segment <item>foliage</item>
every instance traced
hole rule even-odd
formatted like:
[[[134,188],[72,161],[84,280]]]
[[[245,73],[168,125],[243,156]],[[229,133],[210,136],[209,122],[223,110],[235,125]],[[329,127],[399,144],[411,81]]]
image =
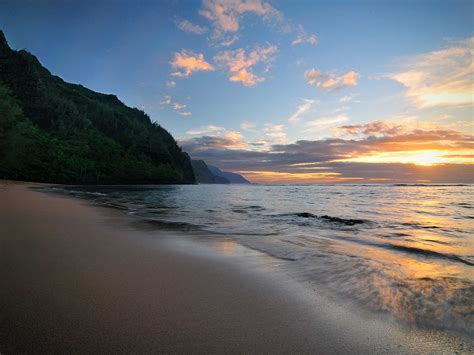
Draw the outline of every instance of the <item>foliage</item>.
[[[65,183],[194,183],[194,175],[188,155],[182,151],[170,134],[158,124],[152,122],[144,112],[125,106],[116,96],[97,93],[78,85],[67,83],[44,68],[34,56],[25,51],[14,51],[9,48],[0,30],[0,178]]]

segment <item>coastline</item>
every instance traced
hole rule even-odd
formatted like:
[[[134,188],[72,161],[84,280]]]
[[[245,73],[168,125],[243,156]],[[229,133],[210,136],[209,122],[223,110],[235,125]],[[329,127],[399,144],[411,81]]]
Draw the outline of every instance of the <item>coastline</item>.
[[[0,353],[35,352],[186,352],[209,353],[235,352],[266,353],[296,353],[468,352],[473,349],[464,338],[440,332],[405,329],[399,325],[353,314],[301,289],[291,283],[245,263],[245,257],[231,250],[235,245],[214,241],[215,247],[166,231],[142,225],[116,210],[93,206],[82,200],[37,192],[28,188],[41,184],[0,182],[0,261],[0,301],[2,313],[0,320]]]

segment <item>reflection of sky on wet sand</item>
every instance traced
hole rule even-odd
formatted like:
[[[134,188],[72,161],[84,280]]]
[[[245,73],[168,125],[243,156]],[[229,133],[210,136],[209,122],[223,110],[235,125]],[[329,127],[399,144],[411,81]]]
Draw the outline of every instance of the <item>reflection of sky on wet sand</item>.
[[[236,242],[229,239],[224,239],[226,240],[213,240],[211,243],[212,247],[219,251],[220,252],[227,255],[237,255],[239,248],[241,253],[242,251],[242,246],[238,245]]]

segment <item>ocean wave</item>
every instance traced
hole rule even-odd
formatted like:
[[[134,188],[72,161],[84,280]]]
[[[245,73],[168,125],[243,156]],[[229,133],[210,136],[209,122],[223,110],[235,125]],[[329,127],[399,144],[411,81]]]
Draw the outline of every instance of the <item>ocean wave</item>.
[[[256,211],[261,211],[265,210],[265,208],[259,205],[235,205],[232,207],[245,210]]]
[[[467,260],[463,257],[458,256],[453,254],[446,254],[437,252],[432,250],[400,245],[386,244],[381,246],[388,249],[400,251],[413,254],[420,255],[427,257],[442,259],[446,259],[452,261],[459,262],[467,265],[474,266],[474,262]]]
[[[469,203],[461,202],[455,202],[457,203],[453,203],[453,205],[463,208],[468,209],[473,209],[474,207],[474,205]]]
[[[408,227],[413,227],[425,229],[438,229],[442,228],[440,226],[432,225],[426,225],[416,222],[404,222],[399,224]]]
[[[320,215],[320,216],[307,212],[301,212],[299,213],[295,213],[279,215],[281,216],[296,217],[306,219],[312,219],[329,223],[338,225],[351,226],[363,224],[370,224],[371,221],[363,219],[355,219],[343,218],[326,215]]]
[[[108,195],[102,192],[91,191],[81,190],[76,190],[67,188],[51,186],[52,187],[41,188],[39,189],[44,190],[50,192],[63,194],[82,197],[104,197]]]
[[[232,212],[239,213],[244,213],[261,212],[265,210],[265,208],[261,206],[257,205],[252,205],[248,206],[236,206],[232,208],[231,209]]]
[[[394,184],[391,186],[404,187],[454,187],[461,186],[459,187],[466,186],[471,186],[468,184],[412,184],[400,183],[396,183],[398,184]]]
[[[203,226],[201,225],[191,223],[187,222],[178,221],[174,221],[159,219],[135,215],[135,216],[139,218],[138,221],[141,222],[165,229],[173,230],[186,231],[197,231],[202,230]],[[133,214],[132,212],[128,214]]]

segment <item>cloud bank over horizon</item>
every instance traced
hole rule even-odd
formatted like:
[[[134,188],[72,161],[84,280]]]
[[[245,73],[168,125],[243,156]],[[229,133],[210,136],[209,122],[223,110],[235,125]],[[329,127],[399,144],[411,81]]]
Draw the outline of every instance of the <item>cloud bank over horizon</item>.
[[[316,140],[301,140],[293,143],[271,144],[265,149],[255,149],[256,142],[247,142],[239,132],[229,132],[223,127],[208,127],[200,131],[190,132],[188,138],[179,142],[183,149],[196,159],[201,159],[228,170],[241,173],[254,182],[286,183],[291,182],[307,183],[330,182],[445,182],[474,183],[474,169],[473,160],[474,137],[456,130],[442,129],[413,129],[404,125],[389,124],[382,121],[374,121],[363,125],[349,125],[336,127],[339,137]],[[281,132],[284,127],[277,127]],[[256,146],[260,148],[264,143]]]

